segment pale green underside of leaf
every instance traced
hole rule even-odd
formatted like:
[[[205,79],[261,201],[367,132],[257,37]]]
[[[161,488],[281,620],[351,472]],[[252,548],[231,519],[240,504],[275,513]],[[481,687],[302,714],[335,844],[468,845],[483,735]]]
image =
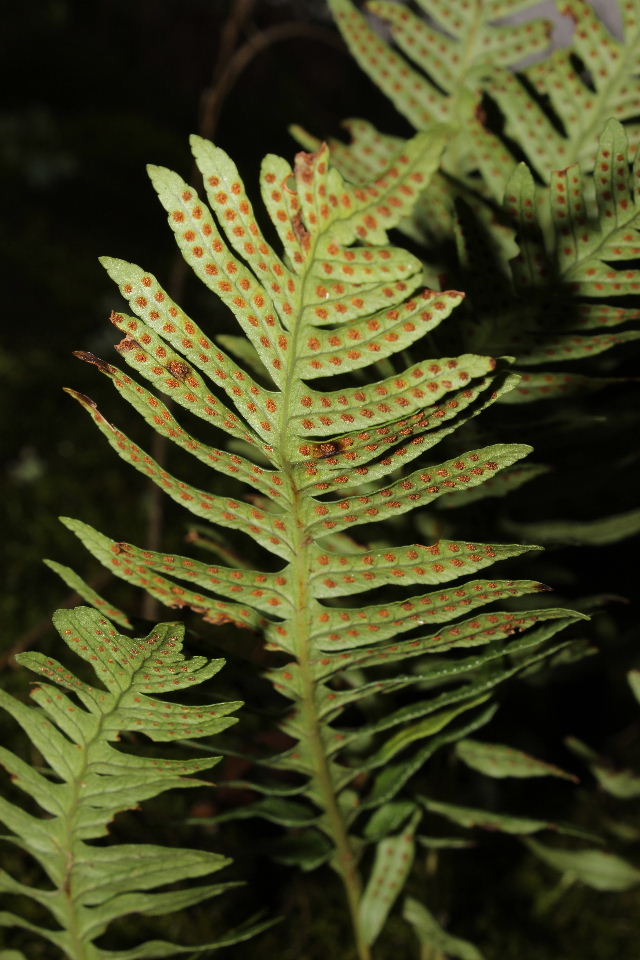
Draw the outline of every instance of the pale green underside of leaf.
[[[330,0],[330,5],[340,29],[352,53],[360,65],[390,98],[398,110],[418,129],[425,129],[435,120],[447,120],[466,133],[455,139],[448,149],[444,162],[444,168],[463,178],[479,164],[468,144],[475,140],[482,149],[480,167],[496,192],[491,164],[483,163],[484,155],[508,174],[510,157],[499,140],[484,129],[476,113],[481,81],[498,65],[509,65],[546,48],[550,33],[550,23],[539,19],[517,25],[499,26],[493,22],[508,13],[505,3],[482,3],[472,9],[459,3],[445,3],[435,0],[421,3],[431,22],[415,16],[406,5],[379,1],[368,4],[368,9],[382,18],[391,28],[394,40],[403,52],[399,54],[377,34],[349,0]],[[524,9],[528,4],[508,5]]]
[[[396,795],[434,752],[479,730],[496,711],[489,701],[497,685],[566,646],[547,647],[547,641],[580,616],[554,608],[473,613],[477,607],[544,589],[534,581],[472,580],[451,587],[449,583],[533,548],[521,545],[439,540],[434,543],[368,548],[352,539],[352,528],[392,519],[446,497],[469,495],[512,469],[532,448],[521,444],[493,444],[457,454],[453,439],[443,463],[430,453],[436,445],[518,386],[506,359],[475,353],[435,358],[423,337],[448,319],[463,297],[457,290],[424,289],[419,260],[389,244],[388,231],[407,220],[421,191],[430,183],[452,131],[437,124],[395,149],[384,142],[367,182],[349,183],[332,164],[328,147],[298,155],[293,168],[279,157],[266,157],[261,170],[262,198],[280,243],[268,243],[234,164],[222,150],[196,137],[191,142],[210,206],[175,173],[155,166],[149,171],[183,256],[199,278],[232,312],[244,336],[214,336],[177,305],[153,275],[126,261],[103,257],[103,264],[136,316],[115,312],[110,319],[125,337],[116,348],[137,379],[89,353],[79,357],[97,367],[149,425],[197,459],[237,483],[240,493],[229,497],[191,486],[170,473],[103,416],[91,399],[73,393],[120,456],[200,519],[216,525],[213,539],[199,527],[193,542],[216,552],[215,564],[116,542],[78,520],[63,521],[105,567],[170,606],[189,608],[213,624],[227,623],[266,633],[267,649],[281,656],[266,676],[291,704],[279,726],[294,744],[276,756],[253,758],[256,764],[295,773],[295,787],[282,793],[266,785],[261,799],[215,820],[262,816],[288,829],[334,841],[317,770],[319,745],[308,733],[308,716],[302,708],[311,683],[334,795],[348,827],[363,809],[374,810]],[[414,686],[419,693],[406,707],[356,731],[337,726],[344,708],[379,692]],[[267,570],[249,568],[226,531],[240,532],[278,558]],[[397,595],[386,605],[384,591],[419,584],[438,588],[422,596]],[[299,862],[308,868],[332,855],[312,841]],[[367,921],[372,943],[385,916],[378,904]],[[195,434],[212,428],[228,438],[219,449]],[[194,415],[194,433],[177,421],[175,407]],[[377,775],[357,793],[354,787],[362,772],[374,769]],[[223,724],[236,704],[219,705],[215,724]],[[426,359],[411,364],[404,353],[414,345]],[[349,608],[335,605],[339,597],[354,597]],[[327,389],[336,373],[340,389]],[[195,718],[202,707],[179,714]],[[406,833],[406,819],[392,831]]]
[[[473,944],[453,936],[445,931],[432,914],[423,904],[412,898],[407,898],[404,903],[403,916],[412,927],[421,945],[430,951],[434,950],[445,956],[462,960],[483,960],[482,955]]]
[[[371,945],[375,942],[383,927],[388,914],[404,886],[413,862],[415,843],[414,837],[417,826],[421,818],[421,811],[416,811],[403,831],[396,835],[381,840],[377,846],[372,871],[359,906],[359,916],[362,933],[366,942]]]
[[[507,260],[511,258],[515,297],[511,320],[487,318],[487,327],[503,324],[501,352],[517,353],[522,368],[584,360],[638,339],[638,330],[610,331],[613,326],[638,321],[638,309],[601,302],[640,292],[640,274],[633,263],[639,252],[637,188],[638,163],[630,173],[627,164],[640,138],[640,64],[636,53],[640,27],[640,4],[633,0],[623,8],[624,38],[615,41],[587,3],[577,0],[561,4],[561,12],[576,22],[571,48],[557,51],[524,72],[538,100],[512,71],[514,62],[544,48],[549,29],[541,20],[502,27],[492,23],[494,6],[480,3],[475,10],[429,0],[421,4],[430,19],[420,18],[404,3],[372,2],[366,7],[388,24],[397,49],[384,40],[349,0],[331,0],[335,18],[355,58],[417,129],[428,129],[434,119],[446,119],[462,132],[449,143],[441,167],[451,178],[434,177],[416,205],[412,222],[401,225],[418,242],[438,245],[460,230],[454,211],[455,197],[463,197],[495,247],[493,270],[498,262],[509,287]],[[401,140],[379,133],[365,121],[347,121],[351,144],[335,143],[336,161],[347,177],[358,183],[375,174],[401,146]],[[522,403],[597,389],[609,381],[547,371],[529,375],[502,402]],[[548,187],[536,187],[529,168],[517,162],[501,140],[485,129],[476,111],[482,90],[488,92],[506,116],[505,133],[527,154],[533,171]],[[554,316],[522,318],[529,289],[547,284],[554,277],[567,304]],[[477,197],[486,194],[501,202],[519,230],[520,253],[513,259],[513,232],[487,219]],[[478,252],[465,268],[479,272]],[[480,170],[480,180],[467,177],[470,170]],[[547,100],[555,121],[538,101]]]
[[[497,830],[508,834],[519,835],[526,835],[539,832],[543,830],[551,830],[581,837],[585,835],[583,831],[568,825],[561,825],[540,819],[509,815],[474,809],[454,804],[436,801],[423,796],[422,800],[428,811],[438,814],[465,828],[478,828],[491,831]]]
[[[554,52],[551,56],[524,72],[538,94],[546,97],[564,129],[563,133],[528,96],[524,88],[502,70],[496,71],[487,88],[506,115],[506,133],[520,143],[541,177],[546,181],[554,169],[579,162],[587,169],[593,169],[596,139],[611,116],[626,123],[633,145],[637,144],[640,131],[637,118],[640,108],[640,66],[637,55],[640,32],[640,7],[636,0],[621,5],[624,32],[621,40],[615,39],[600,20],[592,6],[582,0],[563,0],[559,10],[575,22],[571,46]]]
[[[631,799],[640,796],[640,777],[629,770],[618,768],[605,758],[599,755],[580,740],[572,737],[566,739],[565,743],[570,750],[587,763],[589,769],[600,785],[606,792],[619,799]]]
[[[465,764],[486,775],[496,778],[512,777],[521,778],[548,776],[558,777],[576,782],[577,778],[556,766],[537,759],[516,749],[500,744],[491,744],[473,740],[459,741],[456,747],[456,754]]]
[[[527,845],[534,854],[556,870],[561,871],[568,880],[577,880],[597,890],[604,891],[625,891],[640,884],[640,870],[621,858],[611,853],[597,849],[575,850],[567,850],[548,846],[537,841],[528,840]]]
[[[499,197],[501,184],[511,174],[515,161],[499,139],[485,129],[473,111],[483,90],[489,93],[506,117],[505,133],[526,152],[541,179],[548,182],[553,170],[579,161],[592,170],[594,162],[594,142],[611,116],[627,122],[634,146],[639,137],[640,83],[637,46],[640,35],[640,8],[635,0],[623,6],[624,38],[615,41],[587,2],[569,0],[560,5],[560,12],[576,22],[570,48],[557,50],[523,72],[537,94],[538,102],[513,71],[522,60],[546,51],[552,24],[539,18],[507,26],[494,21],[532,4],[481,3],[473,11],[459,2],[419,1],[429,20],[415,15],[406,3],[370,2],[366,7],[387,24],[400,53],[382,38],[349,0],[331,0],[330,4],[340,30],[358,63],[416,129],[424,129],[437,118],[461,126],[465,139],[454,140],[445,157],[445,167],[459,177],[478,166],[488,187]],[[546,97],[556,122],[538,101]]]
[[[548,188],[537,187],[530,171],[524,163],[518,166],[506,184],[504,206],[516,225],[520,252],[511,265],[515,288],[522,294],[553,279],[558,283],[573,318],[563,324],[570,332],[555,335],[548,328],[542,333],[539,345],[532,343],[519,359],[524,366],[583,359],[637,339],[640,334],[636,329],[596,334],[597,327],[610,327],[638,320],[637,308],[610,306],[606,301],[640,292],[640,273],[633,264],[640,251],[638,184],[640,169],[637,159],[630,170],[628,127],[623,128],[617,120],[609,120],[599,138],[593,176],[588,178],[578,164],[553,170]],[[551,385],[553,395],[561,395],[562,374],[556,374]],[[520,389],[507,402],[523,399],[522,390],[531,386],[524,379]],[[559,314],[556,323],[558,330],[562,330],[563,318]]]
[[[393,801],[377,809],[369,819],[364,830],[365,837],[372,842],[377,842],[392,834],[397,833],[406,823],[409,817],[416,813],[417,807],[413,801],[407,800]]]
[[[45,564],[60,576],[64,582],[89,604],[97,609],[114,622],[125,629],[131,629],[132,625],[125,613],[103,598],[88,584],[70,568],[51,560],[44,560]]]

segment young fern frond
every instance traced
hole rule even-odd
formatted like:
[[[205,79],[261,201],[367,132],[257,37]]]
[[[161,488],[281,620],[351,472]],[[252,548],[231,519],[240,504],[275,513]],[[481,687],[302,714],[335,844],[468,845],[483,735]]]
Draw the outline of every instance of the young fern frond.
[[[494,712],[488,701],[496,685],[549,654],[548,640],[579,615],[552,608],[471,613],[476,608],[544,589],[534,581],[471,579],[456,587],[449,582],[532,548],[446,540],[395,547],[359,545],[345,535],[355,527],[399,517],[455,491],[470,490],[525,457],[530,447],[494,444],[433,464],[430,450],[515,385],[505,362],[474,354],[429,360],[402,368],[397,355],[445,320],[462,298],[457,291],[420,290],[420,261],[388,244],[387,231],[402,219],[435,170],[449,131],[440,128],[412,140],[384,173],[366,186],[349,185],[329,162],[329,149],[297,156],[294,171],[280,158],[267,156],[262,169],[262,195],[283,247],[282,256],[264,238],[235,166],[223,151],[196,137],[192,145],[213,212],[175,173],[154,167],[149,171],[184,256],[201,280],[231,308],[247,338],[243,347],[225,338],[241,366],[172,301],[149,272],[110,258],[103,262],[137,316],[111,316],[125,336],[117,348],[128,365],[191,413],[242,443],[242,455],[206,445],[186,432],[158,396],[109,363],[86,354],[147,421],[203,462],[258,492],[234,497],[209,494],[173,477],[101,415],[91,399],[75,394],[117,452],[199,517],[247,535],[276,558],[262,568],[231,567],[153,552],[113,541],[78,521],[66,521],[92,553],[122,578],[143,587],[169,605],[191,607],[212,622],[229,622],[265,632],[267,648],[281,656],[267,676],[292,707],[280,726],[293,745],[264,764],[296,776],[295,788],[253,784],[267,796],[246,812],[306,828],[304,850],[289,857],[311,867],[329,859],[345,884],[360,959],[365,960],[409,869],[418,808],[381,826],[381,809],[439,747],[477,730]],[[375,695],[428,682],[434,693],[353,729],[337,726],[347,706],[360,708]],[[364,844],[384,842],[399,867],[380,889],[377,866],[364,894],[358,860]],[[384,595],[398,587],[436,587],[420,595]],[[339,374],[339,389],[327,389],[327,379]]]
[[[234,883],[201,884],[157,893],[157,889],[181,881],[208,877],[231,862],[217,853],[151,844],[96,844],[117,814],[169,789],[193,787],[203,782],[192,776],[215,765],[218,758],[171,760],[142,756],[112,746],[125,733],[142,734],[158,744],[212,735],[237,722],[231,715],[242,704],[235,702],[191,706],[156,696],[196,686],[217,674],[224,661],[195,657],[187,661],[182,652],[183,626],[169,623],[156,626],[146,638],[134,639],[118,634],[110,622],[92,608],[83,607],[56,612],[54,622],[63,641],[96,672],[96,686],[80,679],[54,658],[31,652],[18,655],[18,662],[44,678],[30,693],[37,706],[29,706],[0,690],[0,706],[16,720],[43,758],[47,771],[41,772],[2,746],[0,762],[16,784],[45,814],[37,816],[7,799],[0,799],[0,819],[12,833],[2,838],[16,845],[38,863],[49,884],[40,887],[20,882],[5,871],[0,871],[0,888],[4,894],[31,898],[57,924],[53,927],[26,919],[8,910],[0,911],[0,925],[21,928],[44,939],[69,960],[93,960],[171,957],[192,952],[196,948],[155,940],[130,949],[110,950],[96,945],[112,921],[132,913],[155,916],[183,909],[222,893]],[[251,936],[266,925],[254,924],[202,946],[212,950]]]

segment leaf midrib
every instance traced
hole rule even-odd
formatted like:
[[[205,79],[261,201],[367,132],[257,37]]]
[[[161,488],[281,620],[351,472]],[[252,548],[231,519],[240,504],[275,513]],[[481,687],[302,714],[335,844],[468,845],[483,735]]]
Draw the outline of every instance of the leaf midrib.
[[[68,811],[64,815],[65,828],[64,837],[65,843],[59,852],[65,862],[63,880],[59,890],[68,906],[68,915],[67,929],[74,943],[74,948],[79,951],[73,960],[84,960],[87,943],[81,937],[78,926],[77,904],[83,894],[73,891],[73,873],[75,866],[73,851],[75,845],[77,820],[84,804],[79,796],[82,779],[90,772],[93,761],[90,755],[93,747],[101,740],[106,720],[116,715],[125,696],[130,693],[135,684],[135,678],[150,658],[157,656],[158,648],[148,649],[148,651],[133,673],[129,675],[130,682],[127,688],[119,691],[112,702],[112,708],[107,712],[101,710],[93,735],[84,744],[82,765],[73,780],[71,797],[72,801]]]

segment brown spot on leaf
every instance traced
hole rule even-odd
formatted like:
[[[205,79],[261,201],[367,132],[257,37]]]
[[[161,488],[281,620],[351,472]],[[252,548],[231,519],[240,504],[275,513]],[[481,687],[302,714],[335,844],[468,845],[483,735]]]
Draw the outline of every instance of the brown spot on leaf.
[[[330,457],[342,452],[352,445],[353,440],[347,437],[343,437],[335,440],[309,444],[309,455],[318,458],[325,458]]]
[[[315,162],[318,155],[317,153],[311,153],[300,151],[295,158],[295,169],[296,179],[300,178],[303,182],[308,183],[312,182]]]
[[[484,127],[487,125],[487,114],[485,109],[479,103],[475,110],[475,116],[479,123]]]
[[[305,250],[308,250],[310,246],[310,233],[306,228],[303,221],[301,211],[295,214],[292,220],[292,226],[295,234],[299,242]]]
[[[171,360],[168,365],[168,369],[174,377],[183,381],[188,377],[191,372],[190,368],[186,362],[178,360]]]
[[[123,353],[135,348],[140,348],[140,344],[133,338],[127,334],[115,347],[118,352]]]

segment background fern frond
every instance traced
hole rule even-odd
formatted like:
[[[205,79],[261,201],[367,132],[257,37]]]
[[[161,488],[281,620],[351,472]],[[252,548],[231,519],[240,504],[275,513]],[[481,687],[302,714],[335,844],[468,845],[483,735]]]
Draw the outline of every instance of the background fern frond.
[[[538,107],[525,86],[502,69],[495,70],[485,88],[496,101],[505,117],[505,133],[520,145],[539,177],[548,184],[555,169],[577,163],[590,172],[595,168],[597,142],[607,122],[612,118],[624,123],[630,143],[634,149],[640,140],[640,124],[637,119],[640,108],[640,61],[637,54],[640,37],[640,4],[635,0],[627,0],[619,5],[622,23],[621,38],[617,38],[610,32],[587,0],[563,0],[557,4],[559,13],[573,21],[574,27],[570,46],[555,51],[548,57],[523,71],[524,76],[546,108]]]
[[[26,793],[43,813],[33,814],[9,799],[0,799],[0,817],[12,833],[5,838],[30,855],[39,865],[46,880],[44,886],[21,883],[4,870],[0,874],[0,887],[5,894],[31,897],[57,925],[35,924],[8,910],[0,912],[0,925],[18,927],[41,936],[69,960],[97,960],[108,957],[163,957],[192,952],[193,948],[156,940],[128,950],[112,951],[96,945],[112,921],[131,913],[153,916],[180,910],[222,893],[234,883],[201,884],[167,892],[156,888],[211,875],[231,862],[217,853],[149,844],[96,844],[117,814],[169,789],[197,786],[201,781],[192,776],[212,767],[219,758],[181,760],[142,756],[111,745],[125,734],[144,735],[158,744],[209,736],[236,723],[231,715],[241,704],[237,702],[197,705],[157,698],[157,694],[171,693],[204,683],[218,672],[224,661],[183,657],[182,648],[184,628],[177,624],[158,624],[146,638],[134,639],[118,634],[108,619],[89,607],[57,611],[53,619],[63,642],[95,671],[97,685],[82,680],[54,658],[33,652],[18,655],[19,663],[44,678],[30,693],[37,706],[29,706],[0,690],[0,706],[18,722],[44,760],[45,771],[34,768],[4,747],[0,749],[0,764],[9,772],[15,786]],[[243,939],[265,927],[255,923],[203,946],[210,950]]]

